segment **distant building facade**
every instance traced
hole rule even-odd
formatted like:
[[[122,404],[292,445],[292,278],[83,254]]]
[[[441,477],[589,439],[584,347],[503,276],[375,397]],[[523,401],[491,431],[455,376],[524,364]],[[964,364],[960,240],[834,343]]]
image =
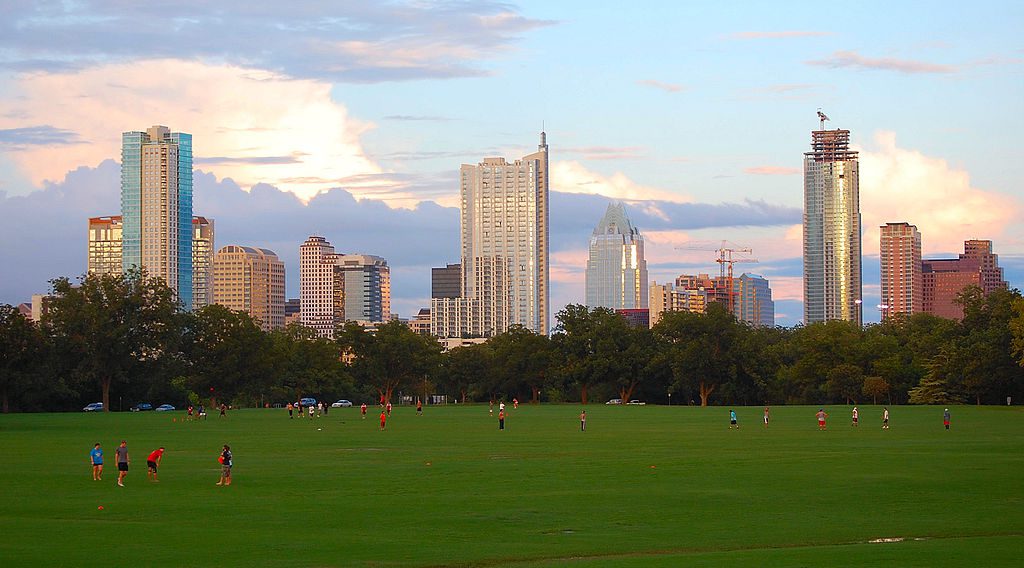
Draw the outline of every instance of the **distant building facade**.
[[[613,309],[645,309],[648,305],[648,274],[642,234],[629,221],[622,203],[613,203],[608,205],[606,212],[593,231],[589,243],[589,252],[586,270],[586,303],[589,308],[603,307]]]
[[[215,235],[214,220],[200,216],[193,216],[192,221],[192,258],[193,280],[193,298],[192,309],[197,310],[214,302],[214,276]]]
[[[922,269],[922,250],[921,235],[916,226],[903,222],[898,223],[887,223],[880,228],[881,314],[884,319],[896,314],[910,315],[922,312],[924,304],[924,279]]]
[[[643,308],[641,309],[618,309],[614,311],[622,316],[630,326],[635,327],[650,328],[650,316],[648,308]]]
[[[812,131],[811,151],[804,153],[803,271],[804,297],[804,323],[808,324],[832,320],[841,320],[862,323],[862,280],[861,223],[859,200],[859,169],[858,152],[849,149],[849,130],[824,130],[824,119],[821,130]]]
[[[235,245],[227,245],[218,250],[213,260],[213,302],[233,310],[246,312],[256,320],[264,331],[269,331],[282,328],[285,324],[285,266],[273,251],[259,248]]]
[[[293,298],[291,299],[287,299],[284,306],[285,322],[286,327],[294,323],[301,323],[301,300],[298,298]]]
[[[88,236],[88,254],[87,269],[89,273],[98,275],[122,273],[122,216],[115,216],[89,217]]]
[[[184,133],[172,132],[165,126],[154,126],[144,131],[132,131],[122,133],[121,172],[122,253],[122,266],[125,271],[134,266],[145,268],[150,275],[163,278],[176,293],[180,302],[187,307],[193,306],[192,226],[192,174],[193,170],[192,135]]]
[[[659,284],[653,280],[649,287],[649,325],[653,328],[660,320],[666,312],[685,311],[696,313],[704,313],[706,307],[710,300],[708,289],[682,287],[671,284]]]
[[[988,240],[967,240],[965,244],[965,253],[954,259],[930,259],[922,261],[923,285],[923,312],[950,319],[961,319],[963,315],[963,307],[956,303],[957,296],[968,286],[978,286],[985,295],[997,289],[1005,289],[1009,285],[1003,278],[1003,271],[998,265],[998,256],[992,252],[992,242]]]
[[[734,302],[733,306],[734,314],[738,320],[759,327],[774,327],[775,321],[774,303],[770,286],[768,280],[761,276],[745,273],[733,280]]]
[[[322,337],[333,338],[337,326],[349,321],[354,321],[365,325],[390,320],[391,300],[390,270],[385,260],[379,256],[339,254],[325,238],[320,236],[311,236],[300,247],[300,320],[302,324],[314,330]]]
[[[431,298],[456,298],[461,296],[462,275],[461,264],[448,264],[444,267],[439,268],[437,267],[431,268]]]

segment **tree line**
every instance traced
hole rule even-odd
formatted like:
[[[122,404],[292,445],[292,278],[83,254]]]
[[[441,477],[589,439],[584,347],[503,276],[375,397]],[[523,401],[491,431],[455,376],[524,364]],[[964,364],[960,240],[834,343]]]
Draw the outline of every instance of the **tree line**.
[[[1008,396],[1024,402],[1024,299],[1018,290],[1001,290],[985,295],[977,288],[966,288],[959,297],[965,315],[960,322],[927,315],[895,316],[866,327],[838,321],[786,328],[753,327],[738,321],[720,304],[711,303],[705,313],[669,312],[652,329],[632,327],[612,310],[570,304],[557,314],[558,327],[549,338],[518,326],[483,343],[444,351],[436,339],[416,334],[401,322],[391,321],[369,331],[352,322],[339,327],[332,341],[298,324],[266,333],[248,314],[212,304],[194,312],[183,310],[164,281],[138,270],[121,275],[85,275],[74,284],[65,277],[54,281],[40,323],[27,320],[12,306],[0,304],[0,393],[3,411],[73,410],[100,399],[108,410],[123,410],[138,402],[251,406],[278,404],[311,395],[326,402],[340,397],[359,402],[424,399],[436,394],[461,403],[506,400],[588,403],[637,399],[660,404],[729,405],[857,403],[1003,404]]]

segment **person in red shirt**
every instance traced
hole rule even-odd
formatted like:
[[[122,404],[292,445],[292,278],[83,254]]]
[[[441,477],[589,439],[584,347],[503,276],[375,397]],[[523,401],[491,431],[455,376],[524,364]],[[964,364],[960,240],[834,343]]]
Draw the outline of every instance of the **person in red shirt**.
[[[382,411],[380,415],[380,429],[383,431],[385,428],[386,424],[387,416],[385,411]]]
[[[422,400],[417,400],[417,415],[422,415]]]
[[[505,428],[505,422],[506,414],[504,410],[503,409],[499,411],[499,430],[504,430]]]
[[[365,402],[360,406],[362,420],[366,418],[367,409],[367,406]]]
[[[386,411],[388,416],[390,416],[392,409],[392,404],[389,400],[386,405]]]
[[[147,465],[148,469],[147,476],[152,482],[158,482],[157,471],[165,449],[161,447],[150,453],[147,459]]]

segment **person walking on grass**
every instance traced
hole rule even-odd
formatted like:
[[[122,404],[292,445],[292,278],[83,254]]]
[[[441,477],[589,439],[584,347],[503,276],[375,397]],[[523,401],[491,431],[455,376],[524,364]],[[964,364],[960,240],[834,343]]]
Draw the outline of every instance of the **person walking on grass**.
[[[124,487],[123,481],[128,473],[129,465],[129,453],[126,445],[126,441],[123,440],[115,451],[118,473],[117,486]]]
[[[147,459],[147,478],[154,482],[159,482],[157,475],[158,469],[165,449],[161,446],[156,450],[150,453]]]
[[[948,430],[950,429],[951,415],[949,409],[945,408],[943,415],[943,421],[945,429]]]
[[[380,429],[381,431],[385,430],[387,418],[387,414],[385,410],[382,410],[381,414],[380,415]]]
[[[365,402],[361,404],[360,410],[361,414],[361,418],[365,420],[367,411],[367,406]]]
[[[222,403],[220,406],[220,417],[224,418],[226,415],[227,407],[226,403]]]
[[[737,422],[737,417],[736,412],[731,408],[729,412],[730,414],[730,429],[736,428],[736,429],[740,428]]]
[[[293,411],[294,413],[294,407],[293,405],[290,401],[287,405],[287,409],[290,420],[294,418]]]
[[[416,411],[418,416],[422,415],[423,409],[422,404],[422,400],[418,398],[417,402],[417,406]]]
[[[816,415],[818,422],[818,426],[820,431],[826,430],[826,421],[828,414],[821,407]]]
[[[769,425],[770,417],[770,409],[767,405],[764,409],[764,417],[763,415],[764,427],[767,429]]]
[[[580,415],[581,428],[581,432],[585,431],[586,427],[586,412],[587,411],[583,410]]]
[[[229,445],[225,444],[222,449],[221,455],[217,458],[221,466],[221,475],[219,480],[215,485],[222,486],[227,486],[231,484],[231,475],[233,463],[233,456]]]
[[[889,412],[886,406],[883,409],[883,420],[882,429],[889,429]]]
[[[390,399],[386,404],[385,408],[386,410],[387,416],[390,416],[393,407],[391,401],[390,403]]]
[[[858,408],[855,406],[852,410],[852,426],[857,427],[858,425],[859,416],[858,412]]]
[[[504,430],[505,428],[505,421],[506,415],[504,410],[503,409],[499,411],[498,419],[499,417],[499,430]]]
[[[92,469],[93,480],[101,480],[103,465],[103,451],[100,443],[97,442],[94,447],[90,452],[90,457]]]

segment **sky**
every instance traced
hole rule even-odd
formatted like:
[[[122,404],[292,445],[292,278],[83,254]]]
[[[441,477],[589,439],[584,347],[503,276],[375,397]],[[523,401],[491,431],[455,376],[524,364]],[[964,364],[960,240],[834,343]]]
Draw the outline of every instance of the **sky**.
[[[286,262],[288,297],[298,296],[298,246],[311,234],[323,235],[341,252],[381,255],[392,267],[393,311],[406,318],[429,304],[431,267],[459,261],[458,165],[497,155],[513,160],[535,150],[542,127],[550,144],[552,307],[583,302],[588,238],[610,201],[621,201],[645,238],[651,281],[670,281],[682,273],[716,273],[715,247],[751,248],[750,261],[736,267],[770,279],[779,325],[796,325],[802,318],[801,250],[802,162],[820,107],[830,118],[825,127],[848,129],[860,154],[865,306],[877,306],[879,300],[878,225],[902,220],[918,225],[926,258],[956,256],[967,238],[991,239],[1012,288],[1024,281],[1024,167],[1016,137],[1024,125],[1024,9],[1019,2],[860,2],[855,7],[808,2],[640,2],[344,1],[140,3],[80,0],[24,2],[0,0],[0,234],[0,302],[16,304],[48,290],[50,278],[81,275],[86,269],[87,217],[119,213],[120,133],[159,124],[193,134],[196,171],[194,213],[216,219],[216,247],[235,244],[273,249]],[[877,321],[879,313],[866,308],[865,321]]]

